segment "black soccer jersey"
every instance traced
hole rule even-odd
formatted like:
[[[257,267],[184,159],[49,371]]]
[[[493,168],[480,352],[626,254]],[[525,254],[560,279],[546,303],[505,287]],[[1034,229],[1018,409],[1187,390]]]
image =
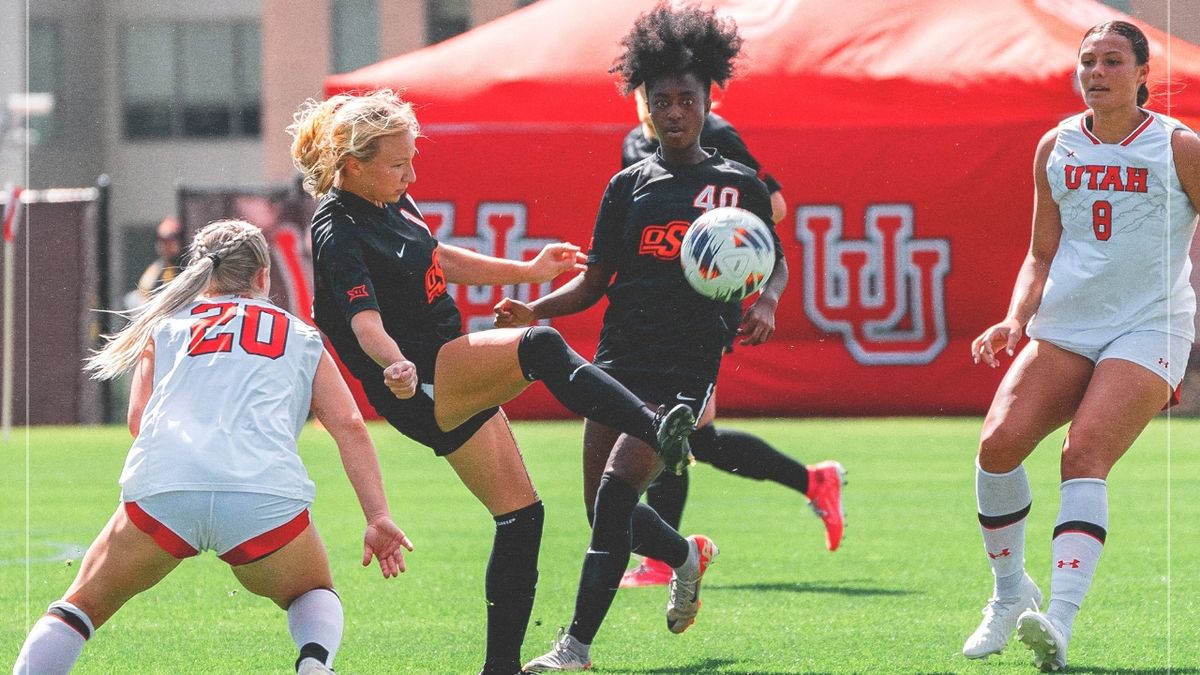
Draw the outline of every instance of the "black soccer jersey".
[[[447,292],[447,285],[438,260],[438,245],[422,219],[418,208],[408,195],[381,208],[352,193],[335,188],[319,202],[313,217],[311,231],[315,281],[314,318],[348,368],[360,379],[379,377],[380,368],[361,348],[350,326],[350,318],[360,311],[372,309],[380,313],[386,332],[395,340],[406,358],[415,364],[421,381],[433,382],[435,356],[442,345],[462,334],[462,321],[457,306]]]
[[[762,171],[761,165],[750,152],[745,143],[736,130],[728,121],[714,113],[708,113],[700,137],[700,143],[702,147],[714,149],[726,158],[746,165],[756,172],[761,180],[765,182],[770,193],[781,191],[781,186],[773,176]],[[658,140],[649,138],[642,132],[642,126],[638,125],[631,130],[624,139],[622,150],[622,168],[626,168],[654,154],[659,146]]]
[[[714,154],[696,165],[669,166],[659,153],[614,175],[603,197],[587,261],[616,273],[606,292],[609,300],[595,363],[611,370],[647,374],[687,374],[713,382],[716,377],[723,348],[733,337],[740,314],[739,303],[716,302],[699,294],[685,280],[679,260],[681,241],[691,222],[708,210],[720,206],[736,206],[753,212],[771,227],[768,190],[748,167]],[[777,234],[775,240],[777,256],[783,255]]]

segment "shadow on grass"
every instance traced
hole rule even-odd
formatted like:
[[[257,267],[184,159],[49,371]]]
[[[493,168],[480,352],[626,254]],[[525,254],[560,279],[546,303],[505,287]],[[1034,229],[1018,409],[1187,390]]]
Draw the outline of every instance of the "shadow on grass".
[[[798,593],[820,593],[847,596],[898,596],[911,595],[915,591],[889,588],[870,587],[865,585],[855,585],[858,581],[850,582],[836,585],[804,582],[725,584],[716,584],[706,585],[709,590],[739,590],[772,591]]]
[[[699,673],[719,673],[723,675],[827,675],[826,671],[808,671],[801,673],[795,671],[741,670],[726,670],[722,669],[741,662],[735,659],[715,658],[706,658],[689,663],[685,665],[680,664],[664,667],[659,667],[626,671],[640,675],[695,675]]]
[[[1076,666],[1068,663],[1069,673],[1085,673],[1123,675],[1195,675],[1200,674],[1200,668],[1155,668],[1133,669],[1122,668],[1116,669],[1097,666]]]
[[[1136,668],[1132,670],[1125,668],[1105,668],[1100,665],[1073,665],[1068,663],[1067,667],[1070,673],[1093,673],[1119,675],[1193,675],[1200,674],[1200,668]]]

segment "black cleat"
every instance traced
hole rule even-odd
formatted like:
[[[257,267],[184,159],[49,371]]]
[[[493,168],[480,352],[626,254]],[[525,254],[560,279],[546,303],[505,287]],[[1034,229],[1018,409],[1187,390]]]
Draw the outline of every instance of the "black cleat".
[[[681,475],[688,464],[690,457],[690,447],[688,438],[695,428],[695,418],[690,408],[683,404],[679,404],[664,413],[661,407],[655,417],[654,425],[657,443],[656,451],[667,469],[677,475]]]

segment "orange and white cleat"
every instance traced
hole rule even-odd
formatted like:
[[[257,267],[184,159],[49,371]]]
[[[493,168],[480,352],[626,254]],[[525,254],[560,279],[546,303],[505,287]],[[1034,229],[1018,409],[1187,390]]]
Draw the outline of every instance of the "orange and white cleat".
[[[625,572],[620,583],[620,588],[626,588],[650,586],[664,586],[669,584],[673,571],[667,563],[646,556],[638,566]]]
[[[672,632],[678,634],[687,630],[694,622],[701,605],[700,596],[700,585],[703,576],[719,552],[715,544],[705,535],[692,535],[687,538],[690,548],[688,559],[681,567],[674,569],[669,585],[670,589],[670,597],[666,615],[668,629]]]
[[[846,470],[839,462],[828,460],[808,467],[809,487],[806,495],[815,514],[823,521],[826,531],[826,546],[830,552],[836,551],[840,545],[843,535],[845,519],[841,496],[841,487],[846,484]]]

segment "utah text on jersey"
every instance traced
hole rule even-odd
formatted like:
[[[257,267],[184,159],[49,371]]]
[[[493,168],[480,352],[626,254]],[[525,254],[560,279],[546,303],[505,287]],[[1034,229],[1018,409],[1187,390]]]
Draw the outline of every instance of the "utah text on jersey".
[[[906,204],[876,204],[867,207],[865,214],[866,240],[843,241],[843,208],[838,205],[799,206],[796,214],[796,237],[803,244],[804,306],[808,318],[823,331],[841,334],[851,356],[863,365],[916,365],[930,363],[947,345],[944,280],[950,269],[950,249],[948,240],[913,238],[913,206]]]

